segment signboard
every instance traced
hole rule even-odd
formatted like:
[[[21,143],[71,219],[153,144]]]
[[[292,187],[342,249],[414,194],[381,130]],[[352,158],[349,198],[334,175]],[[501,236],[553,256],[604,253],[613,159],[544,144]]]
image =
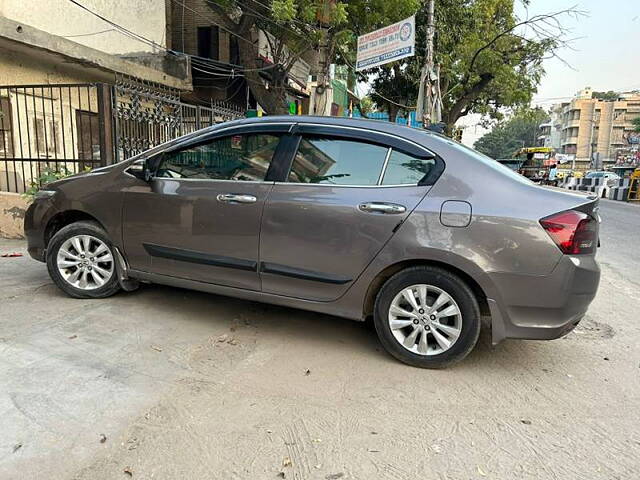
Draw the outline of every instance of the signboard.
[[[415,55],[415,15],[406,19],[386,27],[358,37],[357,48],[356,71],[370,68]]]
[[[565,163],[571,161],[575,159],[575,155],[571,154],[556,154],[556,158],[559,163]]]

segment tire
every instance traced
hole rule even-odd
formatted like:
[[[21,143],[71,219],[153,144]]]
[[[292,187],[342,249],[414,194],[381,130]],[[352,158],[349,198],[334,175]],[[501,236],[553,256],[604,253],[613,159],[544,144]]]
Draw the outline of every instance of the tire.
[[[48,244],[46,261],[49,274],[56,285],[70,297],[86,299],[91,298],[105,298],[113,295],[120,290],[113,246],[106,233],[98,223],[90,221],[79,221],[66,226],[59,230],[53,237]],[[81,253],[74,247],[74,242],[80,246]],[[91,256],[91,251],[96,252],[96,256]],[[82,268],[76,266],[80,261]],[[64,245],[63,253],[60,251]],[[77,278],[73,276],[77,273]]]
[[[465,358],[478,342],[481,325],[480,309],[475,295],[466,283],[457,276],[444,269],[430,266],[417,266],[400,271],[386,281],[376,296],[374,311],[374,322],[377,334],[384,348],[398,360],[414,367],[437,369],[447,367]],[[414,303],[409,302],[403,292],[414,292]],[[420,291],[425,291],[425,309],[421,309]],[[448,300],[431,311],[437,298],[439,302]],[[422,290],[422,286],[426,286],[426,290]],[[448,348],[442,346],[449,344]]]

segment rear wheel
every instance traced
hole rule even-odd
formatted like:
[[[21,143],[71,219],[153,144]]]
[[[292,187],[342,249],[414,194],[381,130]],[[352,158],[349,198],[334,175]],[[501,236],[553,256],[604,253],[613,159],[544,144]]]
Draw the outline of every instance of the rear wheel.
[[[401,361],[410,365],[423,368],[442,368],[461,360],[471,351],[477,342],[480,330],[480,313],[477,300],[468,285],[457,276],[441,268],[426,266],[407,268],[391,277],[383,286],[377,296],[374,314],[374,321],[377,333],[382,344],[389,353]]]
[[[121,290],[118,281],[113,247],[105,232],[96,222],[82,221],[65,226],[52,237],[47,249],[47,265],[50,276],[57,286],[71,297],[78,298],[104,298],[112,295]]]

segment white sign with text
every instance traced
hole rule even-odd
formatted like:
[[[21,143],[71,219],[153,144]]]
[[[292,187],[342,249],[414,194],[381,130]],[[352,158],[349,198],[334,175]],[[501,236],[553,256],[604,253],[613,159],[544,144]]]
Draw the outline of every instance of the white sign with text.
[[[391,25],[367,34],[358,37],[357,48],[356,71],[363,70],[415,55],[415,15]]]

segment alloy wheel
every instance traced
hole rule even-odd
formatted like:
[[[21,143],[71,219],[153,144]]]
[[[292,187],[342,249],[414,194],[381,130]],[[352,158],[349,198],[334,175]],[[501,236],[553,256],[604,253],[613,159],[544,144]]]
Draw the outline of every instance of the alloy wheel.
[[[405,288],[396,295],[391,303],[388,314],[389,326],[394,337],[403,347],[413,353],[420,355],[438,355],[450,349],[460,336],[462,324],[462,315],[459,307],[451,295],[440,288],[431,285],[417,284]]]
[[[102,240],[90,235],[77,235],[68,239],[63,243],[58,251],[56,262],[59,273],[65,281],[74,287],[83,290],[93,290],[101,287],[109,281],[114,273],[114,260],[111,250]]]

